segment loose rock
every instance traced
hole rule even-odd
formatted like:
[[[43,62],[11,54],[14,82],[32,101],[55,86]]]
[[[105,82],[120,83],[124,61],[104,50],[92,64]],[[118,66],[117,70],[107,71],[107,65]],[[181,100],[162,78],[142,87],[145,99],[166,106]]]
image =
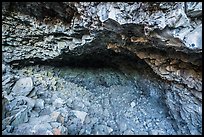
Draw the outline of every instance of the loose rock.
[[[21,96],[27,96],[31,91],[34,87],[33,86],[32,78],[30,77],[25,77],[27,78],[22,78],[16,82],[12,90],[16,95]]]
[[[6,67],[3,63],[2,65],[2,73],[5,73],[6,71]]]
[[[40,99],[37,99],[35,102],[35,107],[39,107],[40,109],[44,109],[44,100]]]
[[[86,112],[76,110],[72,110],[72,111],[76,117],[80,119],[82,123],[83,123],[87,114]]]
[[[113,130],[113,129],[105,125],[97,125],[94,127],[95,133],[95,135],[109,135]]]

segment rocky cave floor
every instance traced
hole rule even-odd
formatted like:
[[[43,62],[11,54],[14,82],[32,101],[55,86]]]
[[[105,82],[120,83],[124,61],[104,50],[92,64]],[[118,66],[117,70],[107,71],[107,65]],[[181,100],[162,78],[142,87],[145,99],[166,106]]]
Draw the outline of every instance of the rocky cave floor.
[[[106,3],[100,2],[31,2],[3,2],[2,7],[2,135],[9,135],[76,135],[80,134],[125,135],[131,134],[138,135],[155,135],[159,134],[172,135],[202,135],[202,46],[202,2],[173,2],[169,3],[129,2],[110,2]]]
[[[47,65],[37,64],[39,65],[26,66],[19,68],[13,68],[12,72],[8,72],[3,75],[3,86],[8,79],[31,77],[33,82],[33,85],[26,85],[24,87],[30,89],[26,86],[33,86],[34,88],[30,92],[27,97],[23,96],[19,96],[12,92],[8,95],[14,99],[10,102],[5,103],[7,114],[6,112],[7,118],[4,119],[2,125],[2,134],[17,134],[21,135],[30,134],[42,134],[46,135],[73,134],[100,134],[104,135],[108,134],[127,135],[132,134],[141,135],[169,134],[167,135],[177,134],[176,131],[175,122],[168,113],[168,109],[165,103],[165,89],[167,85],[148,67],[144,64],[140,64],[140,68],[131,68],[131,66],[124,65],[124,68],[96,67],[72,67],[66,66],[62,67],[58,67]],[[21,83],[26,82],[22,80]],[[10,118],[14,115],[14,118]]]

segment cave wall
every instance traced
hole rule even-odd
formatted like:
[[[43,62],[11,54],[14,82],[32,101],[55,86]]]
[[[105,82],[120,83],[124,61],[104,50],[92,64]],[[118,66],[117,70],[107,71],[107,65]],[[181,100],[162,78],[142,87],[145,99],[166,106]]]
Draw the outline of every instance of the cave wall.
[[[114,54],[129,54],[137,60],[144,60],[152,69],[155,73],[163,79],[171,83],[170,89],[166,94],[166,103],[168,106],[171,114],[178,122],[178,127],[181,128],[186,123],[190,134],[201,133],[201,120],[202,113],[201,109],[202,97],[202,12],[202,2],[157,2],[153,3],[149,2],[109,2],[105,3],[101,2],[24,2],[20,3],[16,2],[4,2],[2,6],[2,60],[3,64],[10,67],[17,66],[29,65],[40,63],[54,64],[57,62],[60,64],[73,64],[73,59],[79,62],[85,58],[89,61],[96,59],[96,61],[106,62],[114,58]],[[179,101],[179,107],[176,106]],[[198,108],[193,110],[189,108]]]

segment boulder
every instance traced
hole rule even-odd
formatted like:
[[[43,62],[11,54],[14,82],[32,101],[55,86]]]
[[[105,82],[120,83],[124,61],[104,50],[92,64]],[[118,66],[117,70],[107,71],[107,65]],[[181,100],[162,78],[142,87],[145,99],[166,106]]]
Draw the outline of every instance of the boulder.
[[[30,77],[25,77],[27,78],[22,78],[17,81],[12,89],[12,92],[16,93],[15,94],[15,95],[20,96],[27,96],[32,90],[34,88],[32,78]]]

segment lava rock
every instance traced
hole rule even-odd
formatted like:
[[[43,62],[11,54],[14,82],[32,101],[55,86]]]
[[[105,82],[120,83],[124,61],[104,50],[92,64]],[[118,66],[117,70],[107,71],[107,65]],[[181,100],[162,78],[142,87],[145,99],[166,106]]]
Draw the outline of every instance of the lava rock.
[[[83,123],[87,114],[86,112],[76,110],[72,110],[72,111],[76,117],[80,119],[82,123]]]
[[[53,134],[56,135],[67,135],[67,128],[66,128],[63,126],[59,126],[58,128],[54,128],[53,130]]]
[[[152,135],[165,135],[165,132],[162,130],[161,130],[154,129],[150,131],[149,134]]]
[[[2,65],[2,73],[5,73],[6,71],[6,67],[3,63]]]
[[[97,135],[106,135],[110,134],[113,130],[113,129],[105,125],[95,125],[94,128],[94,134]]]
[[[16,95],[21,96],[27,96],[32,90],[34,88],[32,78],[30,77],[25,77],[27,78],[22,78],[16,82],[13,88],[12,89],[12,93],[13,91]]]
[[[51,113],[51,117],[52,121],[57,121],[58,117],[60,116],[60,112],[57,112],[55,111]]]
[[[127,131],[124,131],[123,135],[134,135],[134,131],[130,130],[125,130]],[[146,134],[139,134],[142,135],[148,135]]]
[[[30,122],[33,123],[37,124],[36,125],[41,123],[50,122],[51,122],[51,117],[48,115],[44,115],[42,116],[30,118]]]
[[[9,133],[13,133],[12,132],[14,128],[14,126],[7,125],[6,127],[6,131]]]
[[[6,117],[6,118],[2,120],[2,130],[6,129],[6,126],[11,124],[11,123],[14,118],[14,116],[10,116],[12,117]]]
[[[29,113],[27,106],[23,105],[19,108],[20,109],[16,111],[18,112],[14,115],[13,120],[11,123],[12,126],[14,126],[18,125],[22,123],[28,122],[28,111]]]
[[[34,135],[52,135],[53,133],[52,132],[52,128],[50,124],[48,123],[41,123],[43,124],[35,125],[34,125],[33,129]]]
[[[119,125],[120,131],[122,131],[122,132],[126,130],[127,130],[127,124],[125,122],[121,122],[117,125]]]
[[[77,135],[79,133],[80,129],[80,128],[77,123],[72,123],[74,124],[69,125],[67,129],[68,130],[68,134],[73,135]]]
[[[18,135],[32,135],[33,134],[32,129],[34,126],[33,124],[27,123],[22,123],[24,124],[20,124],[14,128],[15,134]]]
[[[2,74],[2,88],[3,98],[8,99],[3,101],[2,134],[13,134],[53,134],[58,135],[67,134],[147,134],[147,130],[152,134],[172,134],[176,128],[178,134],[202,134],[202,79],[201,75],[202,65],[202,2],[161,2],[152,3],[148,2],[116,3],[110,2],[106,3],[100,2],[60,2],[48,3],[44,2],[14,3],[2,3]],[[101,67],[112,67],[111,73],[104,71],[101,76]],[[60,122],[60,126],[54,127],[50,126],[49,122]],[[46,67],[35,67],[36,64],[47,65]],[[175,85],[184,85],[180,88],[174,88]],[[116,68],[120,71],[121,75],[115,72]],[[157,122],[152,122],[154,118],[158,118]],[[126,121],[117,120],[121,117]],[[64,123],[68,130],[63,129]],[[166,119],[167,115],[173,119]],[[71,66],[77,66],[77,70]],[[155,86],[149,86],[152,82]],[[55,72],[52,67],[57,68]],[[15,83],[15,79],[20,79]]]
[[[191,32],[186,35],[184,39],[185,44],[190,48],[195,49],[193,48],[202,49],[202,24],[198,26],[197,27],[197,28]]]
[[[42,115],[47,115],[51,114],[51,111],[49,106],[45,107],[44,110],[43,108],[39,114]]]
[[[55,128],[56,128],[62,125],[60,124],[62,123],[56,122],[51,122],[50,125]]]
[[[66,103],[60,98],[59,98],[55,99],[55,101],[53,102],[53,106],[56,108],[61,108],[64,103]]]
[[[44,109],[45,105],[44,107],[44,100],[42,99],[37,99],[35,102],[35,107],[39,107],[40,109]]]

